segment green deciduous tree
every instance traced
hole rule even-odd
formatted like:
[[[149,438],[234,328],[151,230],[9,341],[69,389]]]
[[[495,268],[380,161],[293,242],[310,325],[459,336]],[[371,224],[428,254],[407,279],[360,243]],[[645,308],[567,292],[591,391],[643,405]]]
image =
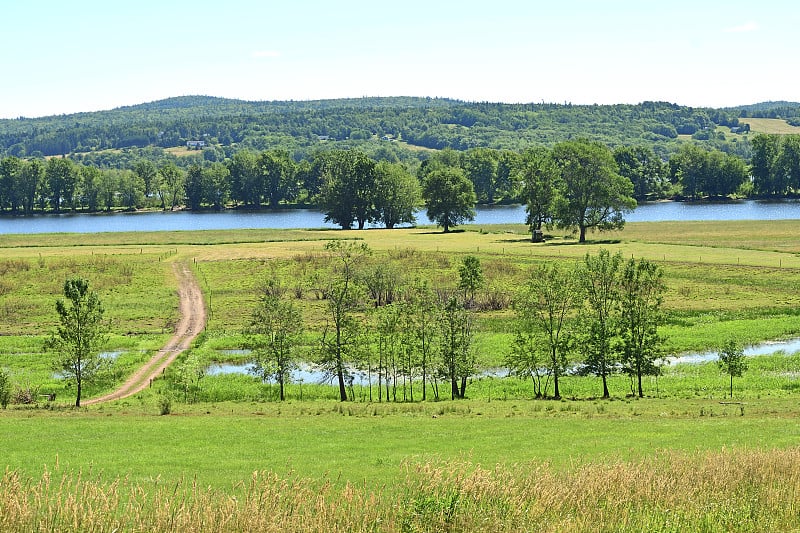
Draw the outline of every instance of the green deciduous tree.
[[[560,142],[553,149],[553,157],[559,169],[561,189],[557,199],[554,219],[559,226],[565,228],[577,228],[579,235],[579,242],[585,242],[587,229],[609,230],[624,227],[624,214],[636,208],[636,201],[632,198],[633,186],[631,182],[617,173],[617,166],[609,149],[600,143],[586,140]]]
[[[241,202],[250,206],[260,207],[261,201],[261,194],[264,188],[260,186],[260,171],[258,165],[258,155],[247,149],[236,152],[228,162],[227,166],[230,173],[230,183],[231,195],[234,201]]]
[[[376,165],[375,198],[375,205],[377,212],[377,220],[384,224],[386,228],[390,229],[400,224],[412,224],[416,221],[415,212],[421,203],[421,192],[418,180],[399,164],[382,161]]]
[[[325,165],[322,172],[323,180],[318,201],[320,209],[325,213],[325,220],[334,222],[344,229],[350,229],[355,221],[359,230],[363,229],[366,223],[377,220],[378,212],[375,205],[376,181],[375,162],[363,153],[356,150],[340,150],[325,159]]]
[[[153,192],[153,185],[158,171],[154,163],[146,159],[141,159],[136,162],[133,167],[134,172],[143,182],[145,187],[144,192],[145,196],[150,196]]]
[[[743,348],[736,339],[730,337],[720,348],[718,352],[719,356],[718,364],[720,368],[724,372],[730,376],[730,396],[732,399],[733,389],[733,377],[741,377],[748,367]]]
[[[775,165],[786,178],[791,188],[796,192],[800,191],[800,135],[785,135],[781,141],[780,152]]]
[[[355,356],[362,331],[362,327],[356,314],[362,305],[362,289],[356,284],[360,262],[371,252],[365,243],[357,244],[351,241],[341,241],[337,240],[327,243],[325,249],[334,265],[325,290],[327,297],[326,302],[327,320],[321,340],[320,362],[329,374],[335,377],[338,383],[341,401],[347,401],[346,377],[349,377],[348,361]]]
[[[549,374],[542,370],[547,367],[549,354],[545,352],[541,333],[534,331],[532,327],[520,318],[516,327],[514,341],[509,352],[506,357],[505,362],[510,374],[524,380],[531,379],[536,399],[545,397],[549,381]],[[544,384],[541,382],[545,378]]]
[[[425,280],[418,279],[411,286],[408,292],[408,299],[410,319],[409,324],[414,342],[412,349],[419,354],[420,371],[422,380],[422,400],[427,401],[427,382],[432,381],[434,386],[434,395],[438,400],[438,391],[435,380],[431,379],[431,369],[437,344],[438,328],[438,304],[435,292]]]
[[[47,348],[57,354],[53,365],[66,379],[75,381],[76,387],[76,407],[80,407],[83,384],[90,382],[98,376],[104,367],[105,361],[100,355],[100,350],[107,342],[108,325],[103,319],[104,309],[96,292],[89,290],[89,281],[81,278],[71,278],[66,280],[63,289],[66,300],[59,299],[55,302],[60,324],[48,340]]]
[[[96,167],[90,166],[83,166],[78,168],[82,177],[81,182],[80,199],[80,203],[86,206],[89,211],[94,212],[100,208],[102,197],[102,171]]]
[[[285,400],[285,385],[290,381],[291,373],[297,366],[296,348],[300,342],[303,329],[303,319],[300,312],[291,301],[281,299],[280,295],[267,293],[263,296],[253,311],[249,325],[245,331],[245,348],[252,349],[254,366],[252,372],[265,382],[272,378],[279,386],[279,396],[281,401]]]
[[[292,200],[296,197],[298,192],[297,173],[297,166],[286,150],[270,150],[262,153],[258,156],[257,163],[266,196],[271,209],[277,209],[281,201]]]
[[[604,248],[595,256],[586,253],[579,275],[586,299],[586,304],[582,321],[585,326],[585,341],[583,345],[587,370],[602,378],[603,398],[609,398],[607,378],[612,371],[616,360],[617,351],[614,345],[617,330],[619,303],[619,270],[622,263],[621,253],[611,254]]]
[[[122,203],[129,211],[133,211],[144,205],[145,192],[146,186],[144,180],[137,173],[130,171],[120,171],[118,180],[120,197]]]
[[[206,201],[217,211],[221,211],[230,198],[230,171],[223,163],[215,162],[203,169]]]
[[[663,162],[649,146],[619,146],[614,151],[614,158],[619,168],[619,174],[629,179],[633,185],[633,197],[638,201],[643,201],[661,198],[666,194],[668,187],[667,170]]]
[[[37,197],[41,198],[44,186],[45,166],[41,161],[35,159],[24,164],[22,170],[20,178],[20,185],[25,214],[29,214],[33,212]]]
[[[625,264],[620,281],[620,302],[621,310],[620,331],[622,343],[622,362],[627,372],[637,380],[637,394],[643,398],[642,375],[658,374],[659,370],[655,363],[664,339],[658,333],[658,326],[664,321],[661,309],[665,289],[662,270],[652,262],[642,259],[638,262],[631,258]]]
[[[466,221],[474,219],[476,199],[472,183],[466,178],[461,170],[457,168],[442,168],[431,172],[426,175],[423,182],[423,195],[428,217],[442,227],[445,233],[449,232],[450,228]]]
[[[542,227],[553,221],[554,208],[559,175],[558,169],[547,148],[536,148],[527,150],[522,154],[519,166],[519,180],[522,184],[522,200],[525,204],[527,213],[526,222],[530,229],[532,242],[541,242],[543,238]]]
[[[186,178],[185,172],[172,163],[169,163],[159,168],[155,189],[157,194],[161,200],[163,210],[166,210],[168,206],[171,211],[180,204],[185,191],[184,187]]]
[[[7,208],[13,213],[17,212],[18,208],[22,205],[22,193],[21,182],[23,166],[23,162],[18,158],[13,156],[4,158],[0,162],[0,211]]]
[[[463,153],[461,160],[461,165],[467,178],[472,182],[478,201],[489,203],[494,203],[497,186],[497,173],[498,153],[494,150],[486,148],[472,148]]]
[[[46,165],[45,175],[51,196],[50,200],[52,206],[56,213],[60,212],[63,204],[71,205],[78,181],[76,165],[70,160],[62,157],[60,158],[53,158],[48,161]]]
[[[553,377],[555,398],[560,398],[559,379],[564,370],[574,334],[575,314],[581,301],[581,292],[578,278],[575,269],[566,267],[558,263],[547,263],[531,269],[524,284],[518,293],[515,302],[515,312],[524,333],[535,336],[541,340],[540,345],[546,353],[544,365]]]
[[[442,308],[439,321],[440,329],[438,354],[440,355],[441,373],[451,386],[451,399],[465,399],[467,380],[474,372],[476,363],[472,347],[473,339],[472,327],[473,321],[470,313],[456,297],[451,296]]]
[[[475,297],[476,292],[484,286],[484,278],[479,258],[472,255],[468,255],[463,258],[462,263],[459,267],[459,278],[458,289],[463,292],[464,300],[466,306],[470,306],[474,305]]]
[[[784,174],[778,170],[778,160],[780,153],[780,138],[776,135],[758,134],[753,137],[751,141],[753,152],[750,164],[750,172],[752,176],[754,192],[760,195],[784,195],[789,185]]]
[[[204,199],[205,186],[203,172],[201,166],[196,164],[189,167],[186,176],[185,185],[185,196],[190,209],[194,211],[199,210]]]

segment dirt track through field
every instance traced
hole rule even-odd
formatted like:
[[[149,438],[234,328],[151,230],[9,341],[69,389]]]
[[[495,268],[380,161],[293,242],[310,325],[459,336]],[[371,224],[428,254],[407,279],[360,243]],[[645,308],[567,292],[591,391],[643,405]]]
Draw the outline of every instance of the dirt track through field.
[[[194,339],[204,328],[206,320],[206,312],[202,292],[196,279],[186,263],[173,263],[173,269],[178,280],[178,290],[180,301],[180,318],[174,334],[163,348],[158,351],[148,362],[137,371],[116,390],[104,396],[84,401],[82,405],[89,405],[121,399],[131,396],[143,390],[149,386],[152,380],[161,375],[168,366],[176,359],[178,355],[188,348]]]

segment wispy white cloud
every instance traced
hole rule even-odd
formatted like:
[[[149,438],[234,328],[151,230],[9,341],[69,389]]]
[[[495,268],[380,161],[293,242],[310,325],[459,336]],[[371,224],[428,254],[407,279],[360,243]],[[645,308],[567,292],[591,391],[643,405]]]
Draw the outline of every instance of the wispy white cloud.
[[[280,52],[273,50],[261,50],[252,52],[251,57],[256,58],[276,58],[281,56]]]
[[[758,31],[760,28],[759,24],[753,21],[749,21],[744,24],[727,28],[724,31],[727,33],[746,33],[751,32]]]

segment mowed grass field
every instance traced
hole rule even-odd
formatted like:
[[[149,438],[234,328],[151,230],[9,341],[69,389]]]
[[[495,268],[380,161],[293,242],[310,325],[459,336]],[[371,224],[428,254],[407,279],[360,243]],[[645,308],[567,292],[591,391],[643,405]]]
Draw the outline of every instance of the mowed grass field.
[[[800,134],[800,127],[792,126],[782,119],[752,118],[742,118],[739,123],[750,124],[751,132],[755,133],[776,134]]]
[[[512,294],[530,266],[543,261],[577,261],[602,249],[655,261],[665,270],[667,322],[663,328],[669,351],[704,350],[732,334],[751,342],[800,335],[800,243],[800,221],[750,222],[628,224],[622,232],[592,235],[592,242],[580,246],[568,236],[555,234],[543,245],[531,245],[524,226],[472,227],[446,235],[434,229],[343,231],[265,230],[131,234],[0,236],[0,363],[17,383],[39,385],[58,392],[57,402],[0,410],[0,450],[8,473],[0,481],[0,525],[5,530],[90,530],[76,515],[93,516],[95,530],[196,530],[498,531],[785,530],[797,527],[800,472],[795,467],[800,424],[796,383],[800,360],[786,356],[765,357],[735,382],[734,399],[726,398],[728,380],[712,364],[667,368],[664,376],[647,381],[645,399],[631,399],[628,379],[617,375],[611,383],[612,399],[599,401],[596,378],[565,378],[565,400],[534,400],[524,382],[481,377],[469,385],[470,400],[403,403],[336,403],[311,384],[291,387],[286,404],[253,397],[185,403],[175,398],[170,416],[159,416],[160,385],[124,401],[74,410],[69,388],[53,376],[41,344],[56,323],[54,304],[66,276],[85,275],[99,292],[114,326],[109,349],[124,352],[117,376],[88,390],[91,396],[113,386],[163,343],[177,316],[177,293],[170,263],[183,260],[194,266],[211,311],[207,329],[193,350],[212,360],[221,350],[240,348],[241,331],[264,283],[272,277],[301,285],[299,303],[309,324],[308,351],[323,319],[323,309],[313,290],[313,272],[324,263],[324,244],[331,238],[358,239],[374,250],[370,261],[394,264],[408,277],[425,276],[434,283],[453,284],[463,255],[479,256],[490,291]],[[476,323],[479,358],[486,368],[501,366],[513,328],[511,310],[480,311]],[[249,377],[234,379],[206,377],[204,387],[230,392]]]

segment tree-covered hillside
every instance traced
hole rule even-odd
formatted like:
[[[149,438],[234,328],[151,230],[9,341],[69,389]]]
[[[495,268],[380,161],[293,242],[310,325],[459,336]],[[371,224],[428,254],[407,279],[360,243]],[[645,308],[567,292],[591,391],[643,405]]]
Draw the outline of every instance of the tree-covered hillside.
[[[661,102],[646,102],[636,105],[509,104],[464,102],[446,99],[405,97],[346,99],[315,101],[251,102],[200,96],[186,96],[106,111],[36,118],[0,120],[0,154],[20,157],[63,155],[135,148],[185,146],[188,141],[204,141],[204,148],[221,151],[226,157],[242,147],[258,150],[283,148],[301,157],[318,149],[321,143],[350,146],[381,138],[404,141],[411,148],[467,150],[475,147],[520,150],[532,145],[550,145],[577,137],[586,137],[614,147],[624,145],[648,145],[664,158],[678,149],[677,135],[690,135],[719,149],[746,155],[746,148],[713,131],[718,126],[737,126],[739,116],[781,117],[787,119],[800,116],[800,104],[784,102],[725,109],[694,108]],[[126,166],[117,161],[106,161],[104,166]]]

